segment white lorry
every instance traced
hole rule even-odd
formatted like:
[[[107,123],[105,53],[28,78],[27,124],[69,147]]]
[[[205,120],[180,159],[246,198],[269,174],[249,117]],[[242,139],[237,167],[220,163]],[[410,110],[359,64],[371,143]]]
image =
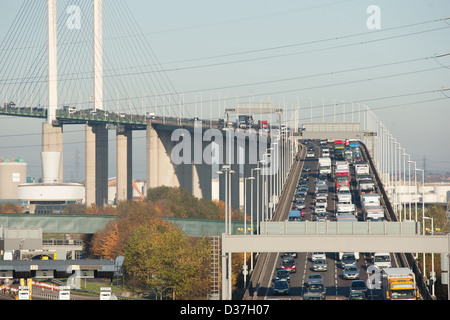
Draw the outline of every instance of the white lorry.
[[[323,157],[318,159],[318,164],[319,174],[324,174],[328,176],[329,178],[331,175],[331,158],[327,157]]]
[[[384,213],[384,209],[381,205],[380,195],[376,194],[362,194],[361,197],[361,205],[363,216],[365,221],[383,221],[385,217]]]
[[[362,161],[359,161],[354,163],[355,174],[357,175],[370,174],[369,166],[366,162]]]
[[[371,180],[360,180],[356,183],[358,183],[358,187],[360,194],[372,193],[375,192],[375,186],[373,181]]]
[[[352,202],[352,198],[350,190],[348,186],[343,185],[343,186],[340,187],[338,193],[337,191],[338,203],[346,203],[348,204]]]
[[[351,215],[354,217],[356,217],[357,211],[356,213],[355,205],[351,203],[338,203],[337,206],[337,217],[347,215]]]

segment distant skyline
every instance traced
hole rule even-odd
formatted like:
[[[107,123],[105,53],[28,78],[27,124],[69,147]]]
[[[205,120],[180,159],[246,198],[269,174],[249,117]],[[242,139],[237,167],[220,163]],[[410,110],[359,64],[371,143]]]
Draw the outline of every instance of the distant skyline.
[[[368,105],[421,169],[425,156],[427,172],[450,172],[450,166],[450,98],[450,91],[440,91],[450,85],[450,51],[450,18],[450,1],[442,0],[384,0],[262,1],[252,0],[219,2],[202,0],[184,1],[112,0],[104,2],[105,61],[115,76],[105,80],[105,86],[121,84],[124,93],[135,97],[130,104],[121,106],[139,112],[151,103],[152,95],[146,88],[127,83],[133,79],[143,79],[156,73],[148,68],[157,61],[169,82],[165,83],[174,96],[183,97],[188,115],[217,118],[222,117],[224,108],[234,106],[236,101],[272,101],[285,110],[289,125],[311,121],[311,105],[313,121],[332,121],[335,103],[338,121],[347,120],[351,119],[352,102],[355,111],[362,104]],[[0,117],[0,156],[25,158],[30,176],[40,177],[41,120]],[[84,177],[84,126],[65,126],[64,131],[64,180],[77,176]],[[81,19],[80,30],[60,30],[64,36],[75,36],[80,42],[89,31],[85,24],[90,0],[59,0],[61,25],[71,16],[64,11],[70,5],[80,6]],[[13,49],[3,47],[23,1],[0,0],[1,11],[5,13],[0,23],[0,50]],[[135,132],[133,143],[133,178],[145,180],[145,132]],[[60,83],[60,104],[74,104],[89,100],[89,85],[84,92],[72,90],[72,82]],[[124,49],[134,39],[126,31],[134,34],[139,41],[145,40],[156,60],[148,60],[145,52],[131,56]],[[85,58],[60,72],[75,74],[89,70],[88,48],[77,56]],[[110,176],[115,176],[115,132],[110,131]],[[0,93],[6,78],[9,84],[14,78],[14,72],[3,76],[0,62]],[[61,48],[61,60],[66,62],[73,57]],[[28,45],[39,45],[39,39],[32,39]],[[159,112],[176,112],[176,106],[171,111],[160,108]],[[24,22],[23,27],[31,28],[32,24]],[[111,109],[116,107],[115,101],[110,101]]]

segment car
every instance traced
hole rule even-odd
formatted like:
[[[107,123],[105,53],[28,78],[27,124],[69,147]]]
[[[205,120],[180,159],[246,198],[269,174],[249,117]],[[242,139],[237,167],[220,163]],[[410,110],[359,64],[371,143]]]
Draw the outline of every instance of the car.
[[[303,200],[299,200],[301,201],[296,201],[295,206],[296,209],[305,209],[306,207],[306,202]]]
[[[308,151],[306,155],[307,158],[313,158],[315,155],[313,151]]]
[[[360,274],[359,271],[359,270],[356,265],[347,265],[349,266],[345,266],[343,270],[343,275],[344,279],[354,279],[352,280],[359,279]]]
[[[303,181],[308,181],[309,179],[309,175],[304,173],[305,174],[302,174],[300,178],[302,182]]]
[[[356,291],[354,292],[350,292],[348,299],[349,300],[367,300],[366,294],[364,292]]]
[[[316,221],[326,221],[327,219],[327,213],[325,212],[317,212],[316,217]]]
[[[313,252],[311,258],[311,259],[313,262],[317,259],[326,259],[326,256],[324,252]]]
[[[327,202],[328,198],[328,193],[322,192],[318,192],[320,193],[315,194],[315,198],[316,202]]]
[[[313,151],[315,147],[314,145],[309,145],[308,147],[308,151]]]
[[[273,286],[273,295],[279,295],[277,294],[284,295],[289,295],[290,291],[290,287],[288,282],[285,280],[276,280]]]
[[[356,265],[356,258],[354,254],[352,253],[344,253],[342,256],[341,260],[341,264],[342,268],[346,268],[344,267],[351,265]]]
[[[294,259],[295,258],[289,257],[283,257],[282,260],[281,264],[280,264],[282,269],[285,270],[290,271],[288,272],[295,273],[296,271],[296,263]]]
[[[327,202],[318,202],[316,205],[314,212],[315,214],[324,213],[326,214],[327,210]]]
[[[307,165],[305,165],[303,169],[303,171],[308,172],[312,171],[311,170],[311,166]]]
[[[357,291],[362,292],[366,294],[368,289],[365,281],[361,280],[353,280],[350,285],[350,292],[355,292]]]
[[[282,255],[282,257],[291,257],[295,259],[296,257],[297,259],[297,252],[284,252]]]
[[[320,259],[316,259],[313,264],[313,270],[316,271],[327,271],[327,264],[326,259],[324,259],[318,258]]]
[[[313,284],[319,283],[323,284],[323,276],[318,273],[311,273],[308,277],[306,281],[306,286],[309,287]]]
[[[325,288],[323,283],[312,283],[305,291],[303,295],[303,299],[306,300],[324,300],[326,299],[326,295]]]
[[[290,272],[286,270],[278,269],[275,278],[275,280],[286,280],[289,284],[290,280]]]

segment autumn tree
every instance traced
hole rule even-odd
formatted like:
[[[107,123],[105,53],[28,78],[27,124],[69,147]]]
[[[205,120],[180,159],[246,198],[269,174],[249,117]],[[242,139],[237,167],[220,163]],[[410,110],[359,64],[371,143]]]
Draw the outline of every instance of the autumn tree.
[[[11,203],[7,203],[5,204],[0,204],[0,213],[15,214],[23,213],[23,209],[22,208],[19,204]]]
[[[184,236],[182,230],[176,225],[163,220],[155,220],[153,224],[137,228],[133,231],[128,240],[125,251],[124,268],[128,277],[158,291],[163,293],[172,292],[172,298],[183,298],[189,295],[200,284],[205,284],[205,272],[209,266],[209,242],[205,239],[196,241]],[[204,291],[202,296],[206,295],[206,286]]]
[[[147,198],[152,202],[162,206],[170,210],[174,217],[183,218],[219,219],[219,218],[222,213],[217,205],[212,201],[204,199],[200,199],[192,195],[185,189],[181,187],[175,188],[171,187],[163,186],[149,189],[147,193]]]

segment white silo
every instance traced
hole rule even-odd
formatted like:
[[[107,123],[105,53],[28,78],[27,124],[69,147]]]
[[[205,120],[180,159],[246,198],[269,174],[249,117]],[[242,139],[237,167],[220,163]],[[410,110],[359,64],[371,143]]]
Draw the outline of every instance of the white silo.
[[[59,182],[59,176],[60,166],[61,152],[41,152],[42,168],[42,179],[44,184],[50,184]]]

